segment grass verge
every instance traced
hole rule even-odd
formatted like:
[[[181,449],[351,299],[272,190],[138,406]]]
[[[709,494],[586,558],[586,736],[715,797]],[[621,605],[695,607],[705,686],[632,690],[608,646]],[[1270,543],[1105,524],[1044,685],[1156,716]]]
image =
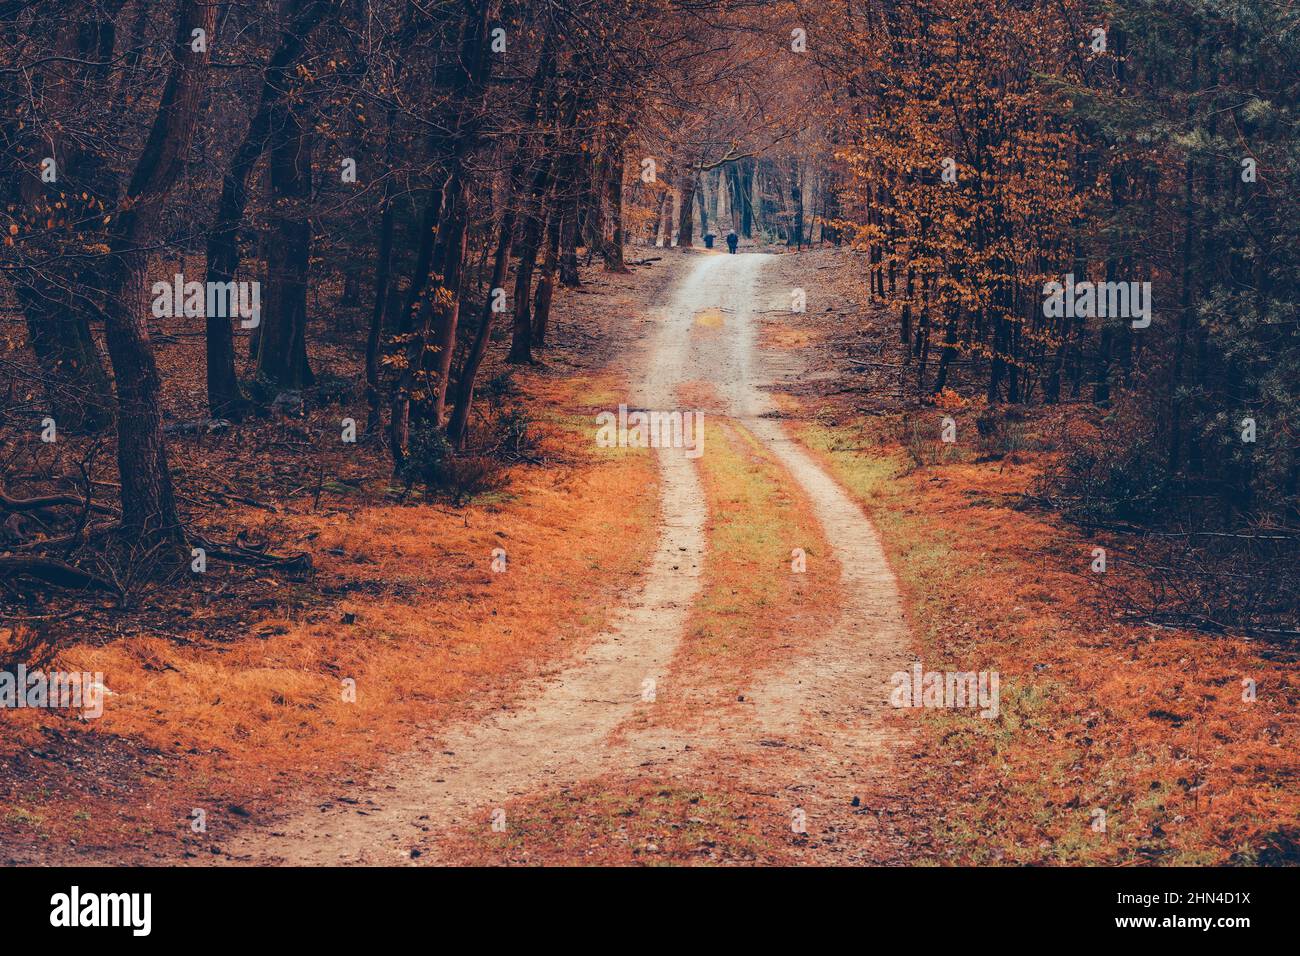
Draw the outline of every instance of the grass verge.
[[[116,634],[59,643],[52,668],[102,673],[112,695],[96,721],[60,710],[6,710],[0,749],[0,862],[106,856],[117,862],[207,854],[236,827],[271,816],[303,794],[355,781],[428,724],[468,715],[500,697],[545,663],[575,654],[593,637],[645,562],[654,543],[656,471],[645,451],[594,447],[591,408],[616,385],[598,377],[570,381],[532,380],[525,386],[530,408],[548,408],[539,425],[549,467],[512,467],[509,491],[456,510],[430,503],[391,504],[384,487],[318,508],[300,498],[272,518],[259,511],[241,517],[254,532],[274,521],[277,540],[313,551],[316,580],[295,584],[267,577],[241,611],[248,619],[235,635],[210,625],[231,610],[225,599],[183,608],[169,631],[145,628],[123,614]],[[505,573],[492,572],[494,549],[506,551]],[[0,650],[25,635],[0,628]],[[204,812],[206,831],[195,831],[196,809]]]
[[[1300,798],[1296,752],[1298,683],[1286,656],[1258,642],[1130,625],[1102,616],[1088,580],[1093,543],[1049,514],[1019,504],[1044,461],[1032,454],[1000,462],[961,461],[918,468],[874,418],[840,416],[835,424],[807,422],[800,435],[862,504],[878,527],[903,589],[926,670],[998,670],[1001,681],[1001,713],[994,721],[942,710],[913,711],[922,722],[919,790],[936,798],[934,857],[947,863],[1180,864],[1296,862]],[[1253,701],[1242,691],[1245,680],[1256,687]]]

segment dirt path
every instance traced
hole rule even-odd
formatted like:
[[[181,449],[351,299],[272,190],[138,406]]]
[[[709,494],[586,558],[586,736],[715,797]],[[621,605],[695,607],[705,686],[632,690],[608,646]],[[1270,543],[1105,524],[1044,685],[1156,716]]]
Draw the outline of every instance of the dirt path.
[[[889,675],[911,663],[896,586],[873,529],[860,510],[811,457],[789,438],[759,385],[767,379],[756,349],[756,280],[770,256],[699,256],[655,322],[642,318],[639,328],[649,330],[630,407],[674,409],[676,388],[685,382],[709,382],[725,399],[735,420],[765,443],[810,499],[841,571],[845,603],[835,628],[810,638],[797,662],[754,687],[749,717],[720,716],[703,741],[654,726],[609,737],[653,705],[640,700],[645,679],[660,681],[680,642],[687,614],[696,596],[705,548],[705,504],[697,465],[679,449],[659,449],[662,536],[645,580],[586,654],[557,674],[524,690],[518,706],[425,742],[388,769],[383,787],[343,795],[287,818],[272,829],[251,830],[226,845],[226,862],[334,865],[437,860],[437,832],[448,826],[488,825],[492,810],[508,799],[652,764],[686,770],[704,760],[716,768],[736,755],[782,751],[779,760],[763,762],[756,785],[789,792],[826,832],[880,828],[879,820],[849,809],[848,797],[864,777],[891,773],[893,744],[884,722]],[[887,833],[856,840],[827,842],[834,862],[876,861],[892,857]],[[698,311],[723,308],[726,334],[704,337],[690,334]]]
[[[907,749],[902,734],[886,718],[891,674],[911,666],[913,655],[896,582],[874,528],[856,503],[788,433],[766,388],[802,373],[797,364],[783,368],[758,346],[760,312],[797,325],[800,315],[790,313],[791,288],[774,275],[787,260],[760,254],[704,256],[673,302],[674,314],[720,308],[725,320],[720,334],[696,337],[683,373],[686,379],[711,383],[724,400],[732,421],[761,440],[805,495],[827,537],[840,575],[842,602],[836,624],[823,635],[803,635],[795,661],[747,690],[745,697],[755,705],[743,721],[727,715],[707,734],[714,746],[695,756],[696,765],[746,764],[737,774],[761,791],[783,795],[789,810],[802,809],[810,834],[820,835],[805,856],[811,862],[835,864],[894,863],[904,858],[906,841],[890,814],[909,814],[908,802],[891,799],[905,770],[896,758]],[[876,795],[875,807],[855,807],[851,799],[862,792]]]
[[[861,733],[842,735],[845,743],[855,736],[854,746],[883,740],[881,728],[871,712],[886,707],[889,675],[910,665],[906,627],[895,581],[874,528],[845,492],[786,431],[764,386],[774,378],[757,349],[756,280],[766,256],[751,254],[706,259],[700,271],[717,279],[711,283],[724,303],[731,303],[728,334],[714,338],[712,348],[698,356],[700,374],[714,368],[713,381],[728,400],[731,415],[767,446],[811,500],[815,516],[826,533],[841,574],[845,597],[838,625],[817,647],[758,696],[760,720],[767,730],[791,729],[797,719],[796,708],[829,703],[850,686],[862,706],[851,715],[851,722]],[[790,306],[789,288],[770,289],[765,308],[777,312]]]

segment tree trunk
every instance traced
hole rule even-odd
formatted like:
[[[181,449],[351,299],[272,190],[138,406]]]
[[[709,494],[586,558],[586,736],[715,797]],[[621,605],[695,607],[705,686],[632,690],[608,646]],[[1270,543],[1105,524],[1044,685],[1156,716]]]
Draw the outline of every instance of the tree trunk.
[[[528,155],[528,134],[537,123],[544,91],[554,69],[554,61],[548,41],[534,76],[517,149],[509,179],[511,193],[506,202],[499,227],[490,289],[504,288],[515,229],[517,209],[524,186]],[[493,296],[489,295],[483,306],[473,343],[461,369],[454,408],[446,429],[447,438],[457,448],[463,447],[468,433],[468,425],[477,374],[485,355],[493,322]]]
[[[798,250],[802,248],[803,241],[804,225],[803,196],[799,179],[799,166],[798,159],[792,156],[790,160],[789,173],[789,198],[792,209],[792,216],[791,233],[787,240],[787,246],[793,245]]]
[[[267,259],[269,281],[257,356],[257,374],[280,390],[296,390],[312,384],[314,380],[309,364],[306,347],[307,313],[307,289],[311,244],[310,202],[311,198],[313,136],[310,129],[311,119],[299,105],[279,109],[272,121],[270,157],[271,196],[274,210],[270,218],[271,237]]]
[[[819,241],[829,241],[838,247],[843,241],[843,234],[841,229],[831,223],[840,218],[841,212],[840,196],[838,190],[838,185],[833,179],[823,185],[821,226]]]
[[[338,307],[354,307],[361,304],[360,293],[360,276],[356,269],[355,265],[350,259],[345,263],[343,288],[337,303]]]
[[[456,339],[462,293],[463,266],[467,240],[469,193],[463,182],[458,182],[454,190],[448,190],[444,196],[444,206],[454,202],[454,208],[444,209],[439,228],[445,246],[442,255],[442,285],[449,297],[449,301],[437,307],[434,319],[432,340],[433,352],[431,356],[434,376],[431,419],[436,426],[441,427],[445,409],[448,384]],[[413,358],[417,365],[422,361],[418,355]]]
[[[161,384],[147,329],[146,292],[147,249],[160,219],[163,203],[177,181],[197,121],[199,101],[208,75],[208,53],[191,51],[192,32],[199,28],[212,37],[217,5],[195,0],[181,0],[173,49],[173,64],[151,129],[136,164],[110,244],[111,261],[106,274],[105,320],[107,344],[114,372],[118,405],[118,459],[122,501],[122,525],[125,539],[138,549],[174,551],[173,557],[183,558],[184,533],[176,508],[167,459],[160,402]]]
[[[741,220],[743,237],[747,239],[752,238],[754,226],[754,184],[756,175],[757,163],[751,158],[742,162],[742,176],[741,180],[742,194],[742,211]]]
[[[561,285],[570,288],[578,288],[581,284],[578,269],[578,259],[576,247],[577,225],[577,210],[575,204],[566,205],[561,226],[561,251],[559,259],[559,280]]]
[[[14,291],[26,318],[29,340],[42,374],[45,394],[59,428],[72,432],[97,432],[111,422],[111,396],[108,378],[84,312],[73,305],[73,294],[45,281],[38,270],[16,269],[13,280]]]
[[[516,271],[514,290],[514,315],[512,341],[507,361],[514,364],[532,363],[531,346],[532,318],[531,313],[531,283],[541,239],[543,225],[540,208],[541,198],[538,193],[544,191],[550,160],[543,158],[534,187],[534,193],[527,216],[523,222],[518,265]]]
[[[711,193],[711,204],[710,217],[720,232],[723,230],[723,221],[729,217],[728,193],[727,180],[723,167],[718,167],[711,171],[713,186]]]
[[[533,316],[532,342],[536,348],[545,348],[557,265],[560,234],[560,212],[552,207],[547,229],[547,237],[546,250],[536,289]]]
[[[661,194],[656,209],[656,213],[650,235],[650,246],[659,247],[670,244],[670,240],[665,234],[664,222],[668,213],[667,208],[670,201],[670,195],[666,189]]]
[[[290,67],[300,58],[305,40],[320,22],[329,5],[323,2],[291,1],[286,11],[290,19],[264,71],[263,82],[257,109],[223,181],[217,216],[207,240],[207,282],[227,283],[233,280],[240,263],[237,233],[247,205],[251,175],[266,147],[273,110],[283,101],[291,81]],[[209,410],[214,417],[236,417],[246,404],[237,381],[231,317],[206,316],[207,389]]]
[[[492,296],[488,297],[480,313],[480,319],[475,338],[460,375],[455,406],[447,428],[447,437],[457,447],[462,447],[466,437],[475,379],[485,353],[492,325]],[[513,205],[508,205],[499,226],[491,289],[504,288],[515,224],[515,214]]]
[[[422,287],[432,269],[437,269],[451,298],[451,305],[431,306],[427,298],[421,308],[422,322],[407,347],[407,361],[393,396],[389,427],[391,451],[396,469],[404,464],[409,440],[411,397],[415,375],[424,368],[430,308],[440,308],[435,335],[445,346],[434,358],[439,380],[433,411],[441,417],[459,313],[460,284],[466,240],[467,218],[467,158],[479,138],[473,123],[491,71],[491,58],[486,44],[491,3],[483,0],[477,8],[467,2],[461,41],[459,107],[450,141],[453,148],[447,163],[448,173],[441,191],[441,201],[435,215],[431,205],[424,218],[429,230],[422,239],[421,260],[416,275]],[[403,313],[402,333],[410,333],[410,318],[420,295],[413,281]],[[426,260],[423,243],[437,235],[437,258],[430,249]],[[548,41],[542,59],[551,55]]]
[[[609,174],[607,190],[614,225],[612,238],[605,251],[604,271],[616,273],[630,273],[624,261],[624,244],[623,185],[626,156],[625,144],[620,143],[616,151],[616,159],[609,164]]]
[[[385,152],[389,175],[386,180],[381,205],[382,209],[377,256],[374,299],[368,331],[365,358],[365,373],[368,414],[366,429],[368,434],[376,434],[382,422],[379,357],[380,347],[389,295],[395,222],[394,203],[394,179],[391,175],[394,157],[393,124],[395,120],[395,110],[389,110],[389,127]]]
[[[693,246],[693,235],[695,196],[697,185],[697,174],[692,165],[688,165],[681,178],[680,191],[680,203],[678,229],[678,247],[689,248]]]
[[[708,234],[710,221],[708,211],[708,202],[706,196],[707,185],[702,177],[698,182],[697,188],[695,193],[696,205],[700,219],[702,236]]]
[[[607,149],[592,165],[593,173],[589,183],[585,206],[587,210],[585,236],[587,248],[586,264],[590,265],[594,255],[598,252],[604,259],[608,260],[608,245],[605,235],[605,206],[609,175],[607,167],[613,161]]]

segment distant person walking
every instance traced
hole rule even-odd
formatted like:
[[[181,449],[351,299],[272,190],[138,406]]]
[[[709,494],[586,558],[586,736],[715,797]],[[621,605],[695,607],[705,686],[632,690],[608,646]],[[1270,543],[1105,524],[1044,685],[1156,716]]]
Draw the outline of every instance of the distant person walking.
[[[730,254],[736,254],[738,243],[738,238],[734,231],[732,231],[727,234],[726,241],[728,248]]]

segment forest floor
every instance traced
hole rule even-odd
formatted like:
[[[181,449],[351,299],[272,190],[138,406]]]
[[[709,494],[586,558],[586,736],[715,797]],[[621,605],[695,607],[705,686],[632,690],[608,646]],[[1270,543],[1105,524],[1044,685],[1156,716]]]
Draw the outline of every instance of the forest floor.
[[[702,408],[709,426],[698,459],[681,448],[658,448],[660,540],[643,579],[595,642],[569,668],[521,690],[512,707],[437,735],[385,773],[381,784],[277,822],[271,832],[253,831],[225,848],[233,861],[311,864],[488,859],[569,861],[658,855],[661,859],[897,862],[905,843],[882,808],[895,780],[896,732],[886,719],[889,674],[911,665],[899,595],[877,538],[861,512],[810,456],[792,444],[759,387],[767,375],[754,351],[760,307],[754,280],[769,256],[673,255],[666,301],[622,322],[629,407],[645,409]],[[619,834],[573,847],[532,823],[540,801],[565,800],[585,786],[594,798],[559,824],[568,832],[590,806],[600,814],[629,794],[650,794],[654,814],[675,803],[681,831],[639,841]],[[734,545],[716,519],[743,495]],[[612,820],[628,829],[646,823],[620,805]],[[793,549],[803,548],[810,567],[797,574],[790,565]],[[458,845],[485,832],[498,838],[481,847]],[[839,601],[822,605],[823,593],[833,590]]]
[[[8,715],[0,752],[0,861],[260,863],[1136,863],[1297,862],[1296,655],[1272,644],[1144,626],[1116,618],[1089,572],[1093,542],[1027,496],[1054,457],[1054,435],[1089,424],[1085,412],[1060,409],[1034,416],[1005,448],[974,440],[976,405],[946,398],[941,409],[904,398],[891,326],[867,301],[845,249],[776,254],[654,250],[663,259],[619,277],[584,271],[585,287],[557,296],[552,348],[500,387],[538,418],[543,463],[513,466],[508,485],[461,508],[397,495],[375,444],[341,448],[327,441],[349,400],[312,409],[304,422],[239,425],[242,435],[177,440],[179,485],[197,497],[226,496],[213,527],[312,551],[316,575],[302,583],[229,570],[195,590],[142,596],[139,605],[8,626],[2,641],[47,647],[60,669],[102,671],[114,694],[98,721],[30,711]],[[597,448],[595,416],[619,408],[702,410],[704,451]],[[918,662],[928,671],[998,672],[1000,712],[989,720],[971,708],[890,708],[891,677]],[[162,355],[178,419],[201,397],[200,344],[180,339]],[[937,441],[940,417],[953,415],[962,438],[951,447]],[[340,346],[324,359],[343,378],[357,361]],[[270,474],[252,452],[280,449]],[[791,312],[793,289],[807,291],[807,312]],[[496,547],[509,555],[504,573],[490,571]],[[343,678],[356,680],[355,703],[338,693]],[[1257,699],[1243,700],[1242,680],[1255,681]]]

